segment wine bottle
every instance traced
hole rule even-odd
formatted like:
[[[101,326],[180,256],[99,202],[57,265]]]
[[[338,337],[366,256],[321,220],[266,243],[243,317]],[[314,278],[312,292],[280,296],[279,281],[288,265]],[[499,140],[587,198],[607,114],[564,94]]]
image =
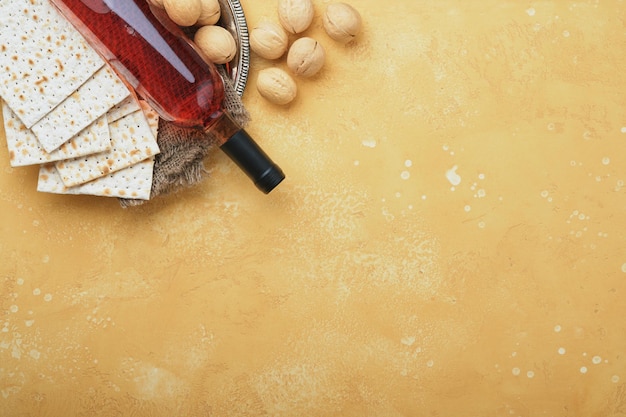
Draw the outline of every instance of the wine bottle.
[[[215,65],[207,61],[192,42],[175,23],[171,21],[163,10],[153,7],[145,0],[50,0],[85,38],[88,42],[132,89],[152,106],[159,116],[182,127],[210,130],[217,139],[219,147],[250,177],[261,191],[268,193],[278,185],[285,177],[282,171],[266,154],[241,126],[236,123],[224,107],[224,83]]]

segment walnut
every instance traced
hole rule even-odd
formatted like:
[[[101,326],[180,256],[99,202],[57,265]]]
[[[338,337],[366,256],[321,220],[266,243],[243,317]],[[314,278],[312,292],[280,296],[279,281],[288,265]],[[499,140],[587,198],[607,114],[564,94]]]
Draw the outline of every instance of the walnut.
[[[221,10],[220,5],[218,0],[201,0],[202,8],[201,13],[197,21],[198,25],[211,25],[215,24],[219,21],[221,14]]]
[[[354,39],[356,35],[360,32],[362,21],[359,12],[349,5],[345,3],[330,3],[326,9],[323,18],[323,25],[328,35],[333,39],[341,43],[347,43]]]
[[[278,5],[278,15],[280,23],[289,33],[296,34],[303,32],[310,26],[314,16],[314,8],[311,0],[279,0]]]
[[[287,58],[287,67],[297,75],[305,77],[310,77],[318,73],[323,66],[325,61],[325,51],[321,44],[314,39],[309,37],[303,37],[298,39],[294,42],[289,50]]]
[[[200,16],[202,9],[202,5],[201,0],[163,0],[163,5],[166,12],[170,19],[180,26],[191,26],[195,24]]]
[[[256,85],[261,96],[273,103],[283,105],[290,103],[297,96],[297,87],[295,82],[287,72],[275,67],[264,69],[259,72]]]
[[[223,64],[231,61],[237,53],[237,45],[231,33],[221,26],[206,25],[198,29],[194,37],[194,42],[206,56],[210,61],[216,64]]]
[[[283,56],[287,49],[288,45],[288,36],[284,29],[278,24],[271,22],[262,22],[250,32],[250,46],[253,51],[260,56],[267,59],[277,59]]]

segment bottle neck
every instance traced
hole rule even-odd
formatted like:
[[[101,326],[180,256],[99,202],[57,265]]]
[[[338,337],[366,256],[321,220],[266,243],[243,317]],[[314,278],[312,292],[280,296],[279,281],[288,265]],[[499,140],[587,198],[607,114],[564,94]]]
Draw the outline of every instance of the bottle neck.
[[[242,129],[242,128],[227,111],[223,111],[211,125],[207,130],[207,133],[210,133],[216,145],[220,147],[226,143],[230,138]]]
[[[285,177],[283,172],[259,146],[254,140],[232,117],[228,112],[224,112],[207,131],[213,138],[220,148],[255,184],[260,190],[267,194],[277,186]]]

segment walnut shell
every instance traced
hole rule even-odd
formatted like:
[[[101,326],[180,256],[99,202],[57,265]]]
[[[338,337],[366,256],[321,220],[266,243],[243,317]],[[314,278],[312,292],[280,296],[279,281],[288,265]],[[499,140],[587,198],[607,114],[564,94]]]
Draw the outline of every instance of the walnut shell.
[[[275,67],[271,67],[260,71],[257,78],[256,87],[262,97],[273,103],[281,105],[285,105],[293,101],[297,94],[297,86],[295,82],[287,72]]]
[[[314,39],[309,37],[303,37],[298,39],[294,42],[289,50],[287,58],[287,67],[297,75],[304,77],[310,77],[318,73],[325,63],[325,51],[321,44]]]
[[[216,64],[223,64],[231,61],[237,53],[237,45],[231,33],[223,27],[219,26],[207,25],[198,29],[194,37],[194,42],[206,56],[210,61]]]
[[[303,32],[310,26],[314,16],[314,8],[311,0],[279,0],[278,5],[278,15],[280,23],[289,33],[296,34]]]
[[[163,0],[164,9],[171,20],[180,26],[191,26],[195,24],[200,16],[202,9],[202,5],[201,0]]]
[[[284,29],[278,24],[271,22],[260,22],[250,33],[250,46],[253,51],[260,56],[267,59],[277,59],[283,56],[288,47],[288,36]]]
[[[211,25],[215,24],[219,21],[221,14],[221,10],[220,5],[218,0],[201,0],[202,9],[199,17],[196,24],[203,25]]]
[[[361,17],[358,11],[351,6],[345,3],[330,3],[326,9],[323,18],[323,25],[328,35],[333,39],[341,43],[347,43],[354,39],[361,29],[362,21]]]

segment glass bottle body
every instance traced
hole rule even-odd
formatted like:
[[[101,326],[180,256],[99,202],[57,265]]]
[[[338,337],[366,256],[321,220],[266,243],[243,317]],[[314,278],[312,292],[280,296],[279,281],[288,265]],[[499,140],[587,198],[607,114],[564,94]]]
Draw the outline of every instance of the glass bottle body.
[[[179,28],[164,16],[159,16],[160,10],[152,11],[150,5],[144,0],[52,0],[59,8],[92,44],[96,44],[96,48],[135,91],[159,112],[161,117],[183,126],[209,128],[220,115],[224,91],[223,82],[215,67],[203,60]]]

